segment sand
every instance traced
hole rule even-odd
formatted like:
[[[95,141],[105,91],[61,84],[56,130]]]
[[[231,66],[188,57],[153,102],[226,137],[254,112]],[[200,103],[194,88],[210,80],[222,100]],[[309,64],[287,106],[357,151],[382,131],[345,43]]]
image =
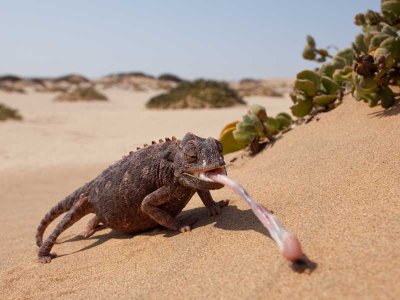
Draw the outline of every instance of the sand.
[[[191,233],[175,234],[162,228],[134,236],[122,234],[104,228],[86,241],[75,237],[83,230],[84,219],[61,235],[53,250],[60,256],[47,265],[37,264],[34,236],[39,220],[53,204],[134,147],[155,138],[173,135],[180,136],[189,130],[202,135],[217,136],[222,125],[241,116],[247,108],[203,111],[155,111],[143,113],[143,104],[149,94],[133,95],[122,91],[108,91],[111,103],[52,103],[50,95],[0,95],[1,100],[20,109],[26,120],[22,123],[10,122],[0,124],[0,181],[2,194],[0,202],[1,237],[0,258],[0,299],[32,298],[205,299],[375,299],[395,299],[400,292],[400,227],[399,217],[400,146],[400,107],[385,112],[347,98],[342,105],[306,125],[295,128],[254,158],[241,158],[240,154],[229,155],[226,160],[239,158],[228,166],[228,175],[246,187],[253,197],[275,213],[289,230],[297,234],[307,255],[317,266],[314,270],[301,273],[294,272],[280,254],[275,244],[244,202],[226,188],[213,192],[214,199],[230,199],[231,203],[219,216],[209,217],[199,198],[195,196],[180,217],[200,218]],[[268,110],[272,115],[288,108],[289,100],[276,99]],[[255,99],[270,104],[271,99]]]
[[[1,123],[0,130],[0,135],[6,142],[0,146],[0,170],[19,169],[29,169],[34,170],[40,167],[62,167],[66,165],[81,167],[96,164],[108,165],[136,147],[160,138],[175,136],[179,138],[189,131],[194,132],[200,136],[211,136],[218,137],[223,125],[239,119],[246,113],[247,106],[238,106],[227,109],[179,110],[150,110],[145,108],[145,104],[150,97],[158,92],[133,92],[120,89],[108,89],[103,92],[110,98],[109,102],[100,101],[96,103],[88,102],[73,103],[53,101],[55,94],[37,93],[31,93],[27,95],[0,93],[0,102],[18,109],[24,118],[24,122],[11,122]],[[249,97],[245,99],[249,105],[256,103],[266,106],[269,114],[273,116],[282,111],[288,111],[291,101],[289,97],[280,98],[268,97]]]

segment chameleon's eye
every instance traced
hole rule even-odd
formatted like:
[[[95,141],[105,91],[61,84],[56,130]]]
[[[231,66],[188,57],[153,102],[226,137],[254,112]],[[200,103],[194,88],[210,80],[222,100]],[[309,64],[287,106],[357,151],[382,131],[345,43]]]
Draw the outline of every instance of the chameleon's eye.
[[[193,163],[197,161],[197,155],[195,149],[189,149],[185,152],[185,156],[188,163]]]

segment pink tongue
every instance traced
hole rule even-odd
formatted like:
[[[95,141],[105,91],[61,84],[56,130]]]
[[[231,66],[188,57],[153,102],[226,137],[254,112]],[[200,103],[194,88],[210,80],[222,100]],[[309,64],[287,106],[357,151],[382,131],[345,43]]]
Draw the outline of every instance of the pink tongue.
[[[292,233],[288,233],[284,239],[284,246],[282,252],[283,256],[287,259],[291,261],[295,261],[300,260],[303,256],[303,254],[300,243],[297,237]]]
[[[300,243],[297,237],[292,233],[288,232],[272,213],[267,209],[253,200],[241,185],[231,179],[224,174],[213,172],[214,170],[206,173],[207,178],[220,183],[229,187],[241,197],[246,202],[247,202],[257,217],[267,229],[272,237],[278,245],[284,257],[291,261],[296,261],[302,258],[303,256]]]

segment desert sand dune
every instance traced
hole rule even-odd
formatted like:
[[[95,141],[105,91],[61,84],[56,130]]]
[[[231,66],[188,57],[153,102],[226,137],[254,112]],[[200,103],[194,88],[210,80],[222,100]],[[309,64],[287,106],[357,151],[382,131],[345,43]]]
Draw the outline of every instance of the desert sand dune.
[[[8,122],[0,125],[0,135],[3,141],[0,148],[0,180],[1,184],[0,217],[2,224],[2,245],[0,249],[0,299],[26,298],[110,298],[239,299],[292,299],[395,298],[400,292],[400,241],[399,237],[400,154],[400,107],[385,112],[380,108],[372,108],[348,98],[334,111],[324,114],[306,125],[295,128],[254,158],[241,158],[239,154],[232,154],[226,159],[239,158],[228,166],[228,175],[243,184],[256,200],[275,212],[289,230],[297,234],[308,257],[318,265],[313,272],[295,273],[281,256],[275,244],[243,201],[226,188],[213,192],[215,199],[229,198],[232,203],[218,216],[210,217],[198,198],[194,197],[180,217],[200,218],[190,233],[178,234],[162,229],[132,236],[103,229],[85,241],[76,237],[83,229],[84,219],[62,234],[53,250],[60,256],[47,265],[37,263],[34,236],[40,218],[61,198],[96,175],[105,167],[133,148],[152,139],[174,135],[181,137],[187,130],[206,136],[217,136],[222,125],[241,116],[245,108],[199,111],[151,111],[143,114],[143,104],[148,95],[141,94],[133,99],[128,92],[107,91],[111,103],[53,103],[50,95],[2,97],[6,103],[18,108],[25,119],[24,123]],[[289,106],[289,102],[278,98],[267,109],[273,115]],[[248,102],[266,104],[267,100],[251,98]]]

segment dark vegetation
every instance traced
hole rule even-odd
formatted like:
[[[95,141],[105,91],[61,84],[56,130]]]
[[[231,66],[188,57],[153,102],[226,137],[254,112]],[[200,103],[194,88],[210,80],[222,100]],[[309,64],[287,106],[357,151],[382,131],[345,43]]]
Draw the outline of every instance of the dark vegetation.
[[[21,116],[16,109],[13,109],[5,105],[0,103],[0,121],[4,121],[8,119],[21,120],[22,118]]]
[[[91,87],[77,87],[71,91],[68,91],[64,93],[59,95],[55,100],[60,101],[107,101],[108,99],[105,95],[96,90],[93,86],[89,86]]]
[[[187,81],[175,75],[168,73],[166,73],[161,75],[158,78],[158,80],[161,80],[172,81],[176,83],[180,83],[185,81]]]
[[[13,75],[2,75],[4,76],[0,76],[0,82],[8,81],[10,82],[14,82],[12,83],[16,82],[24,80],[23,79],[17,76]]]
[[[120,72],[118,73],[114,73],[107,76],[118,77],[139,77],[155,79],[156,78],[152,75],[147,74],[143,72]]]
[[[68,74],[54,79],[54,82],[60,82],[64,81],[69,83],[72,84],[76,84],[87,83],[91,81],[87,78],[81,75],[77,74]]]
[[[183,82],[168,92],[152,98],[149,101],[146,105],[149,108],[159,108],[163,109],[170,108],[176,109],[185,108],[215,108],[230,107],[236,105],[241,105],[245,104],[242,98],[238,95],[236,91],[232,89],[225,83],[216,81],[200,79],[192,82]]]

